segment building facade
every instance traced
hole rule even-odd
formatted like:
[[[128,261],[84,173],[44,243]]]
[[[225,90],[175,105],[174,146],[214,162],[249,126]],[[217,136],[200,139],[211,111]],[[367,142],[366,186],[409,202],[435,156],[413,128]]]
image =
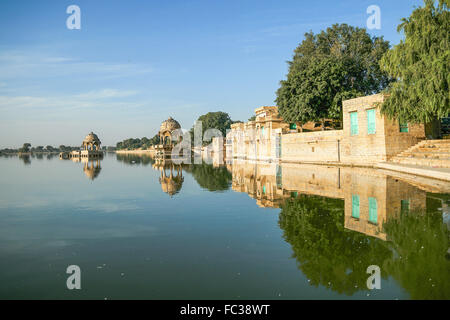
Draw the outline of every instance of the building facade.
[[[280,117],[278,113],[278,108],[274,106],[265,106],[255,109],[255,120],[244,123],[238,123],[231,125],[231,132],[227,135],[226,144],[226,152],[228,157],[255,160],[271,161],[280,157],[280,141],[282,132],[287,130],[290,127]]]
[[[423,124],[404,124],[383,117],[380,112],[380,107],[385,98],[384,94],[377,94],[343,101],[343,129],[306,132],[298,132],[296,124],[285,123],[279,116],[277,107],[262,107],[255,110],[256,117],[255,121],[233,124],[231,128],[231,132],[227,135],[226,146],[227,153],[230,158],[253,160],[307,163],[336,163],[354,165],[369,165],[384,161],[389,161],[392,157],[425,139],[425,129]]]

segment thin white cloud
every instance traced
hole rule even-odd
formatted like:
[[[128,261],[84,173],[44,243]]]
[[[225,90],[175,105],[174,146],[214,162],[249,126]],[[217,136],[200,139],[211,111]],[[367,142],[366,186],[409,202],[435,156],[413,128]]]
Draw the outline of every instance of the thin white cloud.
[[[116,98],[120,98],[132,96],[136,95],[139,92],[131,90],[125,91],[124,91],[112,89],[104,89],[100,90],[92,91],[85,93],[80,94],[73,96],[76,98],[92,100],[103,99]]]
[[[0,80],[11,79],[17,80],[35,78],[43,79],[47,77],[62,77],[64,78],[83,75],[90,78],[99,78],[103,79],[133,76],[147,74],[153,72],[153,68],[149,65],[145,65],[129,63],[112,63],[92,61],[85,61],[69,57],[55,56],[49,56],[27,52],[7,51],[0,53]]]
[[[138,91],[124,91],[113,89],[103,89],[101,90],[88,92],[74,95],[56,96],[49,96],[45,97],[39,96],[10,96],[0,95],[0,110],[18,111],[21,109],[40,109],[45,108],[62,110],[73,109],[98,108],[131,107],[140,107],[144,105],[143,103],[133,102],[120,100],[120,98],[124,98],[136,95]]]

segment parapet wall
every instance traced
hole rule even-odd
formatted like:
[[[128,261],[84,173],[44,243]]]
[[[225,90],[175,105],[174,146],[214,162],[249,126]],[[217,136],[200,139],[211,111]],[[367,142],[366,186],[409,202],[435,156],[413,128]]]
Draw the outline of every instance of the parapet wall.
[[[332,131],[322,131],[302,133],[283,134],[281,140],[281,160],[284,162],[339,162],[340,160],[339,149],[341,148],[340,144],[343,136],[343,130],[334,130]]]

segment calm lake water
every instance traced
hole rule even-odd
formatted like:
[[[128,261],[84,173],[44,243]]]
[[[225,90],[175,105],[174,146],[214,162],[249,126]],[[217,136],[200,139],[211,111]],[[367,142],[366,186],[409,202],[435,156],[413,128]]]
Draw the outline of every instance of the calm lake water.
[[[450,299],[449,203],[448,185],[432,186],[402,179],[372,169],[325,167],[306,165],[237,163],[217,168],[211,165],[197,165],[169,168],[162,172],[150,158],[109,154],[100,162],[80,163],[45,157],[37,158],[0,157],[0,299],[446,299]],[[66,267],[77,264],[81,269],[81,290],[68,291]],[[378,265],[381,271],[381,290],[368,290],[366,284],[369,265]]]

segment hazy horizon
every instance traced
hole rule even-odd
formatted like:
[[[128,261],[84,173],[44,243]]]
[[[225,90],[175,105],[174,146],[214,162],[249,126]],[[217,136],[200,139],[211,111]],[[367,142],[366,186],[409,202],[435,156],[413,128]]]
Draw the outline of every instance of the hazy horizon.
[[[291,59],[295,47],[302,41],[304,32],[318,32],[336,23],[345,23],[359,27],[366,27],[367,7],[374,4],[381,8],[381,30],[367,30],[372,36],[383,36],[395,46],[402,37],[396,31],[401,18],[410,16],[414,6],[423,5],[421,0],[379,1],[361,1],[351,0],[340,3],[333,1],[170,1],[166,3],[133,1],[18,1],[4,0],[0,5],[0,148],[18,148],[26,141],[34,145],[66,145],[77,146],[89,132],[94,131],[106,147],[128,138],[154,137],[160,124],[170,116],[179,121],[183,129],[189,129],[200,115],[213,111],[228,112],[233,120],[247,121],[254,109],[263,105],[273,105],[279,82],[287,73],[286,61]],[[67,7],[74,4],[81,8],[81,30],[70,30],[66,27]]]

